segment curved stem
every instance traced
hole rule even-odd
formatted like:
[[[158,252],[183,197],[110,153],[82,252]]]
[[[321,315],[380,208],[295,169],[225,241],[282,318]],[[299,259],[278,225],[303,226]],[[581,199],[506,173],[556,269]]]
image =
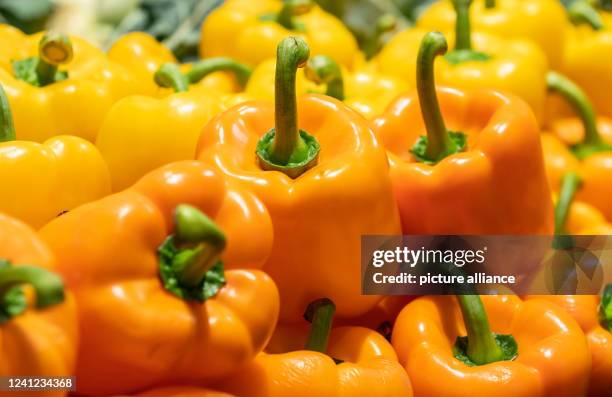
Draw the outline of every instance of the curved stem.
[[[549,72],[547,76],[547,85],[549,90],[559,93],[565,100],[571,104],[583,122],[585,133],[585,137],[583,143],[587,145],[600,145],[602,141],[597,129],[596,116],[596,112],[594,107],[583,90],[568,78],[556,72]]]
[[[165,63],[154,73],[154,80],[156,84],[162,87],[168,88],[172,88],[176,92],[184,92],[188,91],[189,87],[189,81],[187,77],[182,74],[178,65],[171,63]]]
[[[64,285],[62,279],[57,275],[45,269],[34,266],[25,265],[21,266],[12,266],[4,259],[0,268],[0,305],[6,304],[5,295],[18,286],[26,284],[31,285],[35,291],[37,308],[44,308],[61,303],[64,299]]]
[[[452,144],[441,113],[436,93],[434,74],[434,61],[436,56],[445,54],[447,50],[447,43],[443,35],[438,32],[431,32],[426,34],[422,41],[417,60],[417,88],[422,115],[426,126],[428,139],[426,151],[427,157],[431,159],[438,159],[451,151]]]
[[[14,141],[16,138],[15,130],[9,102],[4,89],[0,84],[0,143],[3,142]]]
[[[305,74],[308,79],[318,84],[327,84],[326,95],[333,97],[341,101],[345,99],[343,78],[340,66],[332,58],[325,55],[317,55],[309,60],[305,68]]]
[[[471,32],[469,10],[472,0],[453,0],[453,5],[455,9],[456,13],[455,36],[455,50],[472,50],[471,39]]]
[[[186,77],[191,84],[199,82],[201,79],[210,74],[219,71],[229,71],[234,74],[239,85],[244,88],[248,81],[252,72],[250,67],[231,58],[223,57],[217,57],[215,58],[210,58],[199,61],[193,64],[191,70],[186,73]]]
[[[58,66],[70,62],[73,56],[73,50],[71,42],[67,36],[57,33],[49,32],[44,35],[39,44],[39,59],[36,68],[36,72],[40,86],[45,86],[56,81],[56,74],[58,70]]]
[[[600,318],[600,322],[603,328],[612,333],[612,283],[605,286],[600,302],[599,310]]]
[[[276,22],[284,27],[289,30],[296,30],[297,27],[294,21],[294,16],[302,15],[310,11],[314,5],[314,2],[311,0],[286,0],[283,2],[283,6],[277,15]]]
[[[326,353],[335,310],[335,306],[333,302],[327,298],[323,298],[310,303],[304,315],[305,319],[311,322],[311,328],[305,348],[308,350]]]
[[[563,177],[561,183],[560,191],[556,207],[555,208],[555,234],[560,235],[565,234],[565,227],[571,205],[578,190],[582,182],[578,174],[574,172],[568,172]]]
[[[604,29],[604,24],[603,20],[597,10],[590,4],[586,1],[582,0],[580,1],[574,1],[568,9],[569,18],[572,23],[576,25],[583,24],[583,23],[588,25],[594,30],[598,31]]]
[[[212,220],[198,209],[189,205],[182,204],[177,207],[174,214],[175,220],[174,243],[178,249],[188,249],[178,256],[173,264],[173,269],[180,284],[187,287],[193,287],[201,284],[208,270],[216,264],[226,245],[225,235]]]
[[[485,8],[489,9],[497,7],[496,6],[496,0],[485,0]]]
[[[476,295],[458,295],[457,297],[462,313],[467,332],[468,345],[467,348],[467,354],[471,361],[480,365],[502,360],[504,359],[504,353],[496,341],[490,327],[485,309],[480,296]]]

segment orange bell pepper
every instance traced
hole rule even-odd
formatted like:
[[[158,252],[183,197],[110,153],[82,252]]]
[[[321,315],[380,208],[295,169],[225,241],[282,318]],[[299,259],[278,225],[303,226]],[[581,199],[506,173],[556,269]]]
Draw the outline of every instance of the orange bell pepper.
[[[176,386],[174,387],[165,387],[151,390],[132,395],[134,397],[234,397],[232,395],[207,389],[184,386]],[[129,397],[127,396],[115,396],[118,397]]]
[[[193,159],[195,155],[196,145],[203,126],[218,113],[243,98],[233,98],[223,97],[217,92],[209,92],[209,87],[204,85],[192,85],[214,71],[230,69],[236,74],[238,81],[245,82],[251,70],[229,59],[212,58],[193,65],[187,73],[182,73],[178,65],[169,63],[163,64],[155,74],[155,80],[159,86],[170,88],[175,91],[162,98],[139,96],[130,96],[120,101],[110,109],[100,129],[96,143],[110,170],[113,192],[125,189],[151,170],[174,161]]]
[[[552,134],[543,134],[542,139],[544,150],[546,168],[549,180],[554,189],[558,189],[561,177],[568,172],[577,172],[582,180],[582,187],[578,193],[578,199],[594,206],[602,212],[608,219],[612,219],[612,202],[608,199],[612,193],[612,187],[609,182],[612,177],[612,120],[605,118],[597,118],[594,108],[585,93],[575,83],[560,74],[551,71],[548,78],[549,89],[559,93],[571,104],[579,115],[579,119],[559,120],[552,125]],[[572,146],[570,151],[556,136],[567,140]]]
[[[505,233],[512,234],[549,233],[553,231],[552,203],[543,165],[538,126],[532,113],[526,104],[514,97],[483,90],[466,93],[456,90],[443,88],[434,90],[433,64],[435,56],[446,51],[446,42],[442,33],[429,33],[423,40],[417,63],[418,96],[413,94],[402,96],[389,106],[386,113],[372,121],[373,129],[389,152],[390,172],[405,234],[436,234]],[[448,131],[445,122],[451,126]]]
[[[78,328],[75,302],[71,294],[64,291],[64,285],[60,278],[51,272],[54,268],[54,259],[52,253],[31,228],[17,220],[0,213],[0,342],[0,376],[73,376],[78,343]],[[44,394],[53,397],[60,397],[68,394],[63,391],[52,391]],[[19,394],[27,397],[40,396],[40,393],[24,392]],[[24,290],[22,286],[29,285],[32,289]]]
[[[49,139],[41,144],[35,142],[16,140],[11,111],[5,92],[0,84],[0,173],[3,177],[3,182],[0,186],[0,211],[17,218],[36,228],[40,227],[61,213],[72,209],[81,204],[95,200],[110,193],[110,176],[103,158],[93,144],[77,136],[59,136]]]
[[[493,296],[463,295],[456,298],[449,296],[432,296],[422,297],[408,304],[399,315],[393,331],[392,342],[400,361],[405,367],[413,383],[415,395],[422,397],[496,396],[501,397],[546,397],[550,396],[569,397],[584,396],[588,387],[588,380],[591,360],[585,337],[579,326],[571,316],[555,305],[542,300],[522,301],[514,296]]]
[[[78,299],[82,340],[76,372],[78,393],[91,395],[129,393],[162,383],[168,384],[176,381],[207,382],[225,375],[251,360],[266,344],[273,330],[278,315],[279,297],[273,281],[260,270],[232,270],[237,268],[261,266],[269,254],[272,232],[270,220],[261,203],[250,194],[227,186],[222,177],[196,161],[169,164],[147,175],[130,189],[78,208],[56,219],[40,231],[58,258],[59,270]],[[225,272],[219,255],[227,263]]]
[[[604,292],[604,298],[600,303],[600,298],[595,295],[562,295],[535,297],[545,299],[559,305],[574,317],[586,335],[592,358],[592,368],[589,380],[588,397],[606,397],[612,388],[612,303],[612,284]]]
[[[119,99],[128,95],[146,92],[146,87],[137,76],[131,73],[121,65],[110,61],[102,51],[82,39],[51,33],[26,36],[13,28],[0,24],[0,43],[5,42],[0,51],[0,83],[6,90],[14,115],[18,139],[29,140],[40,142],[57,135],[64,134],[75,135],[93,142],[107,110]]]
[[[314,300],[325,296],[334,301],[342,318],[361,315],[375,306],[381,297],[360,295],[360,241],[363,234],[399,234],[401,229],[388,173],[388,165],[384,150],[376,141],[365,119],[335,99],[319,95],[304,95],[297,101],[295,93],[296,69],[307,61],[309,50],[305,42],[298,38],[287,38],[278,45],[275,106],[265,101],[244,104],[222,113],[206,126],[201,136],[198,150],[200,159],[214,165],[234,181],[252,192],[263,201],[271,214],[275,237],[271,255],[264,267],[279,286],[282,301],[281,318],[284,322],[299,321],[304,307]]]
[[[307,313],[312,324],[310,332],[302,332],[308,329],[301,326],[280,326],[267,348],[268,353],[262,353],[252,362],[220,385],[221,389],[230,391],[240,397],[308,397],[312,396],[355,397],[377,396],[384,397],[400,396],[409,397],[413,396],[410,380],[397,361],[397,357],[391,345],[378,333],[369,329],[360,327],[340,327],[331,329],[331,322],[335,307],[331,301],[324,299],[312,303]]]

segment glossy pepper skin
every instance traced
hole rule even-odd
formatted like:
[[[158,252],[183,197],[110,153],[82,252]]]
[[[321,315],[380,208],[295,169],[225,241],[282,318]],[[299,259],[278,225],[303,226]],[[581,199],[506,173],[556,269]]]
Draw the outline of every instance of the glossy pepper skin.
[[[370,65],[365,65],[352,72],[340,66],[328,56],[320,55],[310,59],[316,62],[307,68],[306,75],[300,70],[296,77],[296,89],[299,94],[313,92],[323,93],[340,100],[366,118],[370,119],[383,112],[392,100],[399,95],[409,90],[409,85],[403,80],[393,76],[388,76],[378,73]],[[261,63],[254,69],[245,89],[246,93],[257,99],[274,100],[275,59],[270,59]]]
[[[551,296],[533,297],[529,299],[538,298],[545,299],[560,306],[572,316],[578,323],[586,336],[592,357],[592,367],[589,382],[588,397],[605,397],[612,388],[612,333],[603,327],[600,322],[598,316],[598,308],[600,301],[600,297],[595,295],[549,295]]]
[[[545,52],[551,68],[559,68],[563,62],[564,46],[565,46],[568,26],[566,12],[561,3],[555,0],[498,0],[494,1],[482,0],[475,0],[470,10],[472,23],[476,31],[488,33],[499,37],[525,39],[532,41],[539,46],[541,50]],[[431,5],[419,18],[417,26],[424,29],[431,30],[447,31],[452,30],[456,19],[451,0],[442,0]],[[487,3],[491,3],[491,7],[487,8]]]
[[[467,149],[463,152],[452,154],[433,165],[417,161],[410,150],[420,136],[426,133],[418,97],[414,94],[405,95],[396,100],[383,115],[373,121],[373,129],[389,153],[390,172],[405,234],[467,234],[474,233],[545,234],[553,231],[552,204],[543,163],[537,123],[527,105],[515,97],[484,90],[467,92],[446,88],[437,88],[437,94],[444,119],[452,131],[461,131],[467,134]]]
[[[538,119],[542,116],[546,94],[546,74],[548,67],[545,55],[535,44],[525,40],[504,38],[484,33],[476,32],[471,34],[474,50],[491,57],[486,60],[466,61],[455,64],[448,61],[445,56],[436,61],[436,79],[438,84],[466,90],[483,89],[491,89],[514,94],[528,103]],[[407,29],[394,36],[374,59],[373,63],[377,64],[380,72],[400,77],[408,82],[410,86],[416,87],[416,60],[420,44],[427,31],[419,29]],[[455,40],[455,34],[447,34],[451,46]]]
[[[559,187],[561,178],[568,172],[578,172],[583,183],[577,195],[578,200],[591,204],[604,214],[607,219],[612,219],[612,204],[609,199],[612,189],[609,182],[612,175],[612,120],[606,117],[598,117],[592,104],[584,92],[574,82],[559,74],[551,72],[549,78],[551,90],[562,93],[573,106],[577,117],[558,119],[551,124],[549,133],[542,134],[542,139],[546,169],[551,185],[556,191]]]
[[[236,397],[229,394],[201,388],[184,386],[175,386],[173,387],[165,387],[151,390],[131,395],[135,397]],[[126,396],[115,396],[118,397],[128,397]]]
[[[29,309],[6,320],[4,311],[1,316],[0,327],[0,376],[73,376],[78,343],[78,327],[75,301],[70,293],[64,292],[64,300],[46,308],[34,308],[34,294],[28,294]],[[54,257],[49,249],[29,226],[15,219],[0,213],[0,258],[11,263],[10,267],[18,269],[23,266],[32,266],[49,271],[53,271],[55,263]],[[20,394],[29,397],[44,395],[55,397],[64,396],[68,393],[61,391],[43,393],[25,392]],[[5,262],[0,270],[0,284],[5,288]],[[4,294],[0,310],[4,309]]]
[[[287,38],[279,46],[278,62],[284,65],[277,67],[276,106],[266,101],[248,103],[231,109],[219,115],[204,128],[198,147],[199,159],[215,166],[234,181],[260,198],[270,212],[274,228],[274,246],[264,269],[277,282],[282,300],[281,319],[286,322],[299,321],[304,308],[313,300],[323,297],[333,300],[337,306],[339,317],[353,317],[364,313],[376,305],[380,297],[360,295],[360,239],[363,234],[396,234],[400,232],[399,220],[388,174],[388,165],[384,150],[377,142],[365,119],[333,98],[312,94],[295,98],[295,72],[308,58],[308,46],[298,38]],[[277,138],[268,150],[274,156],[275,143],[300,142],[295,146],[310,144],[304,162],[294,150],[286,163],[262,158],[261,153],[269,137]]]
[[[410,380],[397,360],[397,356],[392,347],[381,335],[370,329],[359,327],[338,327],[331,330],[326,353],[303,349],[307,336],[303,327],[280,326],[272,340],[267,353],[262,353],[251,363],[232,376],[221,388],[229,391],[240,397],[282,397],[287,396],[304,397],[313,396],[346,397],[363,397],[370,396],[393,397],[398,396],[409,397],[413,395]],[[334,359],[343,361],[337,365]]]
[[[0,171],[4,181],[0,188],[0,194],[4,198],[0,204],[0,211],[20,219],[35,228],[39,228],[61,213],[72,209],[81,204],[95,200],[110,193],[110,178],[107,166],[99,152],[90,142],[75,136],[58,136],[41,143],[19,140],[15,140],[15,132],[10,108],[4,90],[0,86]]]
[[[231,0],[226,2],[207,17],[201,29],[200,54],[202,58],[227,56],[254,66],[265,60],[275,56],[277,44],[285,37],[293,35],[302,35],[312,49],[312,53],[329,55],[343,65],[350,68],[357,59],[359,54],[356,40],[338,19],[322,10],[310,0],[291,0],[286,2],[288,13],[290,8],[294,9],[295,16],[288,15],[283,24],[274,20],[279,14],[283,6],[283,2],[279,0]]]
[[[102,51],[79,37],[70,37],[74,54],[74,58],[65,65],[60,67],[60,71],[67,71],[68,75],[66,79],[38,87],[17,78],[12,65],[12,61],[21,61],[38,55],[39,42],[43,39],[43,32],[28,36],[4,24],[0,28],[0,42],[11,43],[3,46],[0,52],[0,83],[6,91],[13,110],[18,139],[42,142],[57,135],[64,134],[75,135],[93,142],[107,110],[118,100],[128,95],[146,92],[146,88],[139,78],[120,65],[110,61]]]
[[[43,228],[40,233],[58,257],[59,270],[75,293],[78,300],[82,340],[76,373],[79,392],[85,394],[107,394],[130,393],[162,383],[189,382],[209,382],[227,374],[249,361],[265,346],[273,330],[278,315],[279,297],[273,281],[260,270],[237,270],[261,266],[268,256],[271,243],[271,226],[264,208],[252,195],[226,185],[221,175],[197,162],[190,161],[170,164],[147,175],[130,189],[79,208],[60,217]],[[160,274],[164,277],[164,266],[169,234],[177,243],[189,240],[190,231],[202,233],[183,222],[192,212],[191,220],[205,218],[204,213],[217,224],[212,230],[223,230],[227,236],[225,284],[217,284],[216,292],[195,299],[189,294],[200,291],[202,272],[193,277],[193,271],[206,270],[207,281],[211,270],[197,260],[178,273],[174,282],[162,284]],[[219,251],[213,241],[226,241],[215,232],[205,232],[204,238],[193,239],[194,244],[202,240],[202,255],[214,264]],[[169,287],[179,286],[182,299]],[[192,292],[185,287],[197,282]],[[185,204],[190,209],[185,216]]]
[[[483,365],[469,366],[455,358],[452,348],[457,336],[465,335],[465,328],[456,298],[452,296],[425,296],[417,299],[406,306],[399,315],[393,331],[392,342],[400,361],[405,367],[413,383],[415,395],[425,397],[494,396],[505,397],[532,397],[557,396],[572,397],[585,395],[590,367],[590,354],[582,331],[573,318],[557,306],[543,300],[523,301],[514,296],[483,296],[482,300],[486,309],[491,327],[494,332],[513,335],[518,345],[518,355],[513,361],[498,361]]]

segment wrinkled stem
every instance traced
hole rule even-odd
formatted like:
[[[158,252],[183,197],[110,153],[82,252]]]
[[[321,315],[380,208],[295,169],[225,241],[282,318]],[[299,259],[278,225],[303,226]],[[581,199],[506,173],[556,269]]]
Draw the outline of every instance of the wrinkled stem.
[[[457,298],[460,305],[467,332],[468,343],[467,354],[471,361],[479,365],[499,361],[504,359],[504,355],[502,350],[496,341],[493,332],[491,331],[485,308],[479,295],[458,295]]]
[[[217,71],[229,71],[234,74],[239,85],[244,88],[248,81],[252,72],[250,67],[233,59],[224,57],[217,57],[202,60],[193,64],[191,70],[186,73],[186,76],[189,82],[193,84],[198,82],[206,76]]]
[[[174,235],[177,248],[194,248],[185,252],[184,256],[175,262],[174,269],[180,284],[189,287],[200,285],[205,276],[207,271],[216,264],[226,245],[225,235],[214,222],[198,209],[189,205],[181,204],[175,209],[175,230]]]
[[[438,159],[452,150],[452,144],[441,113],[436,92],[434,74],[434,64],[435,58],[439,55],[443,55],[447,50],[447,43],[443,35],[438,32],[430,32],[423,38],[417,60],[417,87],[422,114],[427,131],[427,135],[428,141],[426,153],[427,157],[431,159]]]
[[[279,12],[276,19],[277,23],[289,30],[296,30],[296,25],[294,21],[294,17],[297,16],[302,15],[310,11],[314,5],[314,2],[311,0],[286,0],[283,2],[283,6]]]
[[[571,206],[575,196],[581,184],[581,179],[577,173],[573,172],[568,172],[563,176],[558,200],[555,210],[555,234],[560,235],[565,234],[565,227]]]
[[[594,107],[583,90],[568,78],[556,72],[549,72],[547,76],[547,81],[548,89],[559,93],[574,109],[578,114],[581,119],[584,126],[585,136],[583,143],[587,145],[600,145],[602,141],[597,128],[596,112]]]
[[[39,44],[39,60],[36,69],[38,80],[42,87],[55,82],[58,66],[70,62],[73,56],[73,50],[71,42],[67,36],[57,33],[49,32],[44,35]]]
[[[341,68],[332,58],[325,55],[317,55],[309,60],[306,66],[305,71],[306,77],[310,80],[318,84],[326,84],[327,88],[326,95],[333,97],[339,100],[345,100],[343,78]]]
[[[2,86],[0,84],[0,143],[5,142],[12,141],[16,139],[15,130],[13,120],[9,103],[6,93]]]
[[[185,75],[183,75],[178,65],[171,63],[165,63],[154,73],[154,79],[155,83],[161,87],[168,88],[172,88],[176,92],[184,92],[188,91],[189,87],[189,81]]]
[[[324,298],[312,302],[308,307],[304,315],[305,319],[311,322],[311,327],[308,339],[306,345],[306,349],[323,353],[326,353],[334,315],[335,311],[335,305],[331,300]]]
[[[453,4],[455,9],[456,14],[455,35],[455,50],[472,50],[471,39],[471,31],[469,11],[472,0],[453,0]]]

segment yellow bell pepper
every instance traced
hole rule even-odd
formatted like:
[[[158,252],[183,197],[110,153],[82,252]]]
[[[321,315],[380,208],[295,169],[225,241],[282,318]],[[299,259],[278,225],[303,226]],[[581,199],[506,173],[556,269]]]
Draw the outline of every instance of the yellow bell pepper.
[[[338,19],[316,6],[312,0],[289,0],[285,1],[275,0],[228,0],[205,19],[201,31],[200,54],[202,58],[224,56],[230,57],[254,66],[268,59],[275,57],[277,44],[285,37],[299,35],[307,41],[313,55],[323,54],[333,56],[336,61],[349,68],[360,58],[356,40]]]
[[[305,70],[299,69],[296,75],[296,90],[297,94],[314,93],[322,93],[340,100],[367,118],[372,118],[380,114],[395,97],[409,89],[407,82],[396,77],[383,75],[374,70],[369,64],[365,64],[352,73],[335,62],[331,57],[324,55],[319,55],[311,58],[306,65]],[[270,59],[259,64],[254,70],[246,86],[245,93],[258,99],[274,100],[275,88],[275,59]]]
[[[539,119],[542,115],[546,93],[546,75],[548,68],[545,54],[533,43],[527,40],[503,38],[484,33],[470,33],[469,0],[458,0],[454,3],[458,17],[454,34],[445,35],[449,40],[449,45],[454,45],[454,50],[438,58],[435,70],[438,84],[466,90],[485,88],[514,94],[526,101]],[[416,61],[421,41],[427,32],[420,29],[407,29],[392,38],[373,61],[381,72],[401,77],[407,80],[411,86],[416,86]]]
[[[561,66],[560,71],[582,87],[600,115],[612,117],[612,102],[611,98],[612,86],[612,70],[610,66],[612,59],[612,13],[603,13],[595,14],[596,19],[590,19],[588,24],[581,24],[570,29],[563,65]],[[561,114],[567,114],[567,108],[554,103],[552,107],[561,106]]]
[[[138,77],[131,73],[123,66],[110,61],[102,51],[82,39],[51,33],[47,34],[39,33],[28,36],[13,28],[5,25],[0,25],[0,83],[5,89],[12,107],[18,139],[30,140],[40,142],[60,134],[76,135],[93,142],[105,114],[115,101],[130,94],[146,92],[146,88]]]
[[[163,64],[155,74],[155,80],[158,85],[166,88],[164,97],[130,96],[116,103],[109,111],[100,129],[96,143],[110,170],[113,191],[123,190],[131,185],[148,172],[158,167],[176,161],[194,159],[196,147],[203,126],[218,113],[227,108],[248,99],[246,95],[233,95],[210,89],[205,85],[198,85],[199,81],[210,72],[229,69],[234,72],[236,81],[245,82],[251,70],[241,64],[225,58],[210,58],[192,65],[188,73],[182,73],[178,65],[170,63]]]
[[[0,211],[22,220],[36,228],[40,227],[62,213],[82,204],[110,194],[110,177],[102,156],[90,142],[76,136],[58,136],[41,143],[26,141],[16,141],[12,118],[8,102],[4,91],[0,86],[0,173],[3,177],[3,182],[0,186]]]
[[[476,0],[470,11],[471,18],[475,30],[507,38],[529,39],[538,45],[545,53],[552,68],[557,68],[562,64],[567,24],[566,13],[560,1],[556,0]],[[448,31],[453,29],[456,17],[451,0],[444,0],[435,3],[423,13],[417,23],[418,27],[429,30],[435,30]]]

